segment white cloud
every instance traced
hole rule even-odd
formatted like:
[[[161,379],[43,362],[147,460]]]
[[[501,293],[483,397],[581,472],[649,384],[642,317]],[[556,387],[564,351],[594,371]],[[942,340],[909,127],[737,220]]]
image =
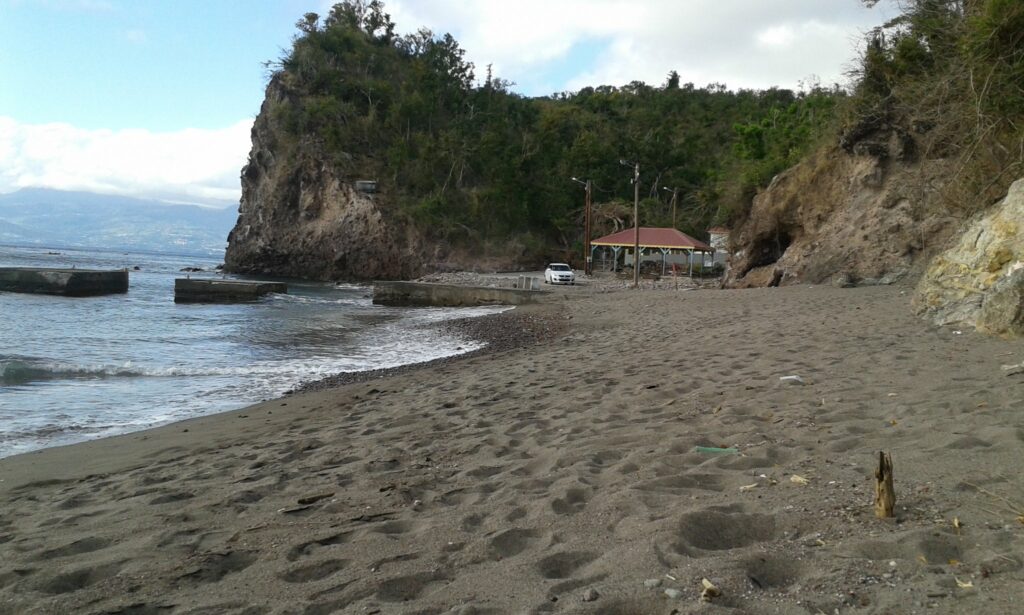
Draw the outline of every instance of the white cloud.
[[[526,94],[541,95],[551,92],[534,90],[543,83],[535,77],[550,62],[565,58],[575,44],[600,44],[602,50],[590,66],[570,68],[562,88],[575,89],[589,85],[620,85],[636,80],[659,85],[671,69],[679,72],[683,82],[690,81],[700,86],[716,81],[734,87],[763,88],[775,85],[791,88],[814,74],[827,84],[844,81],[844,73],[856,53],[862,33],[892,16],[891,3],[867,10],[859,0],[631,0],[521,0],[517,2],[466,2],[462,0],[392,0],[386,4],[401,33],[426,25],[437,33],[452,32],[480,71],[491,62],[497,75],[520,84]]]
[[[136,44],[140,44],[144,43],[149,39],[145,31],[140,29],[132,29],[125,32],[125,37],[127,41]]]
[[[154,132],[138,129],[112,130],[86,130],[62,123],[22,124],[9,117],[0,116],[0,193],[27,187],[43,187],[216,205],[238,201],[240,194],[239,174],[249,151],[252,120],[245,120],[221,129],[211,130],[189,129],[172,132]]]

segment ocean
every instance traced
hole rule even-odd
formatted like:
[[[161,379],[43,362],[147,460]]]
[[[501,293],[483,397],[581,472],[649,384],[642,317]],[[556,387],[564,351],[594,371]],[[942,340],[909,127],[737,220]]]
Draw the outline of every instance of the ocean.
[[[440,321],[495,313],[507,308],[392,308],[372,305],[369,286],[289,281],[289,295],[274,295],[252,304],[174,304],[173,289],[175,277],[221,277],[213,270],[220,261],[206,257],[0,246],[0,266],[71,267],[131,270],[129,293],[85,299],[0,292],[0,457],[148,428],[182,419],[235,409],[283,394],[301,383],[337,373],[400,366],[479,349],[479,342],[447,336],[426,325]],[[183,267],[199,267],[205,272],[182,274]]]

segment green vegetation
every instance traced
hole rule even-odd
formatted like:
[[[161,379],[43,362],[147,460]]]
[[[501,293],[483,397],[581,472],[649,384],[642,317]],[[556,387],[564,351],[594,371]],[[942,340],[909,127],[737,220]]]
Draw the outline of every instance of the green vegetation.
[[[949,213],[966,216],[1002,197],[1010,183],[1024,174],[1024,3],[1019,0],[904,0],[900,16],[871,33],[862,63],[857,87],[851,99],[843,132],[843,142],[850,144],[879,129],[893,131],[915,146],[914,157],[950,161],[949,183],[943,192]],[[878,0],[865,0],[868,5]]]
[[[400,37],[380,1],[351,0],[335,5],[325,17],[310,13],[300,20],[292,49],[272,66],[272,78],[285,94],[272,108],[273,119],[286,131],[285,147],[315,153],[349,179],[376,178],[398,215],[406,216],[439,240],[481,249],[507,250],[510,243],[535,256],[579,251],[584,191],[570,177],[591,179],[595,184],[596,234],[631,226],[631,170],[620,165],[620,159],[641,162],[642,224],[667,225],[671,223],[670,193],[662,187],[678,188],[679,227],[700,237],[710,224],[732,224],[745,215],[754,192],[796,161],[824,134],[835,134],[829,123],[843,94],[837,89],[730,91],[718,83],[702,87],[681,83],[674,71],[659,88],[637,81],[623,87],[604,86],[531,99],[510,92],[510,83],[492,75],[489,67],[481,81],[450,34],[439,37],[425,29]]]

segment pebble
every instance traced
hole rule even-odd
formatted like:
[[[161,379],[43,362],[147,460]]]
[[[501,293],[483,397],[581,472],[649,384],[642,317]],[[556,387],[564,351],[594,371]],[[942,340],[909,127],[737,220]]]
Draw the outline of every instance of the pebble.
[[[582,599],[583,602],[592,602],[598,599],[599,593],[595,589],[591,588],[586,590],[583,594]]]
[[[672,588],[664,589],[664,594],[671,599],[681,599],[684,593],[680,590]]]
[[[648,579],[644,581],[644,587],[650,589],[656,588],[661,586],[663,580],[656,578],[651,578],[653,579]]]

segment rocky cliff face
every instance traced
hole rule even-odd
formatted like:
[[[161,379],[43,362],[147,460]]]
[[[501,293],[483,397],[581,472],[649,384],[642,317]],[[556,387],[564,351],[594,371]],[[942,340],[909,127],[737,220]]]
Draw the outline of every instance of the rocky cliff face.
[[[957,242],[934,258],[920,282],[914,300],[917,311],[937,324],[960,324],[976,326],[979,331],[1009,337],[1024,335],[1024,203],[1024,180],[1019,180],[1011,186],[1006,197],[996,206],[969,223]]]
[[[724,285],[737,288],[795,283],[821,283],[836,275],[854,283],[887,282],[917,269],[930,253],[942,246],[958,223],[955,218],[935,213],[941,209],[935,188],[942,183],[945,164],[941,161],[914,162],[911,142],[892,133],[847,148],[835,147],[824,150],[776,177],[768,188],[755,198],[749,218],[733,232],[731,241],[733,258]]]
[[[288,93],[280,83],[273,79],[267,89],[267,97],[252,130],[252,149],[241,176],[242,194],[238,221],[229,235],[224,267],[229,271],[328,280],[403,279],[419,275],[423,271],[424,241],[418,232],[387,214],[388,192],[370,195],[355,191],[354,181],[361,178],[343,176],[335,165],[329,164],[314,141],[291,143],[276,124],[272,112],[275,105],[288,103]]]

